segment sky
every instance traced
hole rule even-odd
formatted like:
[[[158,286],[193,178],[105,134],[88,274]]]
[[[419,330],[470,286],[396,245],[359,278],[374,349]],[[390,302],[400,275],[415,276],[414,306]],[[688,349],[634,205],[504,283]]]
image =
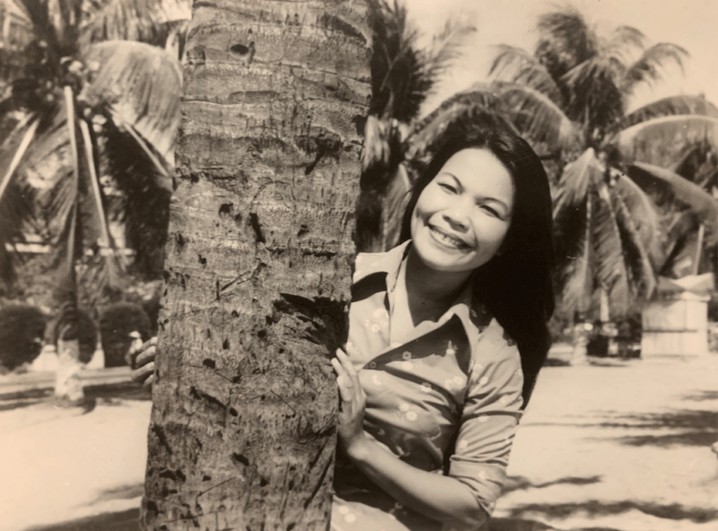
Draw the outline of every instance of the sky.
[[[659,98],[677,94],[703,94],[718,106],[718,0],[573,0],[570,4],[578,8],[599,33],[606,32],[620,25],[635,26],[646,35],[650,43],[671,42],[685,48],[691,55],[685,66],[685,75],[676,67],[671,68],[667,77],[670,81],[652,89],[642,90],[629,104],[629,110]],[[473,25],[477,31],[466,40],[462,56],[457,59],[434,95],[427,101],[423,113],[429,112],[445,98],[458,91],[468,88],[474,82],[485,80],[496,44],[509,44],[531,50],[537,38],[536,23],[538,15],[568,3],[549,0],[403,0],[407,6],[410,17],[426,39],[442,30],[448,17],[456,17]]]

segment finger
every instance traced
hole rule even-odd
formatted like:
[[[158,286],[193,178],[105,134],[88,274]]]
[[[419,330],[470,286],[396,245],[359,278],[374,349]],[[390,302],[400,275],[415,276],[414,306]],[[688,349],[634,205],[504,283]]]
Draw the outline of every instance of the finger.
[[[135,370],[131,372],[131,378],[134,382],[141,383],[145,382],[145,380],[153,374],[155,367],[154,363],[150,363],[145,366]]]
[[[335,372],[339,375],[346,373],[341,364],[336,358],[332,358],[330,361],[333,367]]]
[[[145,350],[140,352],[135,359],[135,367],[141,367],[145,365],[150,362],[154,362],[156,355],[156,346],[150,346]]]
[[[353,378],[357,378],[357,372],[351,360],[345,352],[341,349],[337,349],[337,357],[346,371],[349,376]]]
[[[144,343],[143,344],[142,348],[144,349],[149,347],[150,346],[156,345],[157,341],[157,336],[154,336]]]
[[[353,390],[352,385],[347,383],[349,379],[346,375],[342,375],[337,378],[337,382],[340,394],[341,400],[344,402],[351,402],[353,397]]]
[[[143,385],[148,386],[152,385],[154,381],[154,374],[151,374],[144,383]]]
[[[330,361],[338,375],[336,379],[342,401],[349,401],[352,399],[353,391],[353,384],[351,379],[339,362],[335,358]]]
[[[346,387],[350,389],[354,386],[352,377],[348,374],[345,368],[336,359],[332,359],[331,361],[337,375],[337,381],[341,386]]]

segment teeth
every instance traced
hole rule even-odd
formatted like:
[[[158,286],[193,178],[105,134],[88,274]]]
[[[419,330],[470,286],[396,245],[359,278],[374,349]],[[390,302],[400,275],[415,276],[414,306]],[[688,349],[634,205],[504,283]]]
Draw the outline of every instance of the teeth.
[[[432,228],[433,233],[439,237],[439,239],[452,244],[458,247],[464,246],[465,245],[463,241],[455,237],[446,234],[434,228]]]

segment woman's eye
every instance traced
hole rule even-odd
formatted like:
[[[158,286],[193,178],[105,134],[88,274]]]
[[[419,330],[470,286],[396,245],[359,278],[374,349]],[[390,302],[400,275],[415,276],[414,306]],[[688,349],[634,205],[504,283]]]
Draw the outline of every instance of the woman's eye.
[[[456,193],[456,188],[453,186],[447,183],[439,183],[439,186],[443,189],[447,191],[447,192]]]
[[[499,217],[501,217],[498,211],[494,208],[488,205],[482,205],[482,208],[490,214],[495,217],[501,218]]]

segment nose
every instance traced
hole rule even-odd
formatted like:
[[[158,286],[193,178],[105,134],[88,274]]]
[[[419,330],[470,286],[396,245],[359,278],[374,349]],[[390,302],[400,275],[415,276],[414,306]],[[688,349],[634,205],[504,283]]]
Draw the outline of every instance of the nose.
[[[468,207],[465,201],[457,201],[443,212],[443,218],[454,230],[465,231],[469,229],[469,222]]]

